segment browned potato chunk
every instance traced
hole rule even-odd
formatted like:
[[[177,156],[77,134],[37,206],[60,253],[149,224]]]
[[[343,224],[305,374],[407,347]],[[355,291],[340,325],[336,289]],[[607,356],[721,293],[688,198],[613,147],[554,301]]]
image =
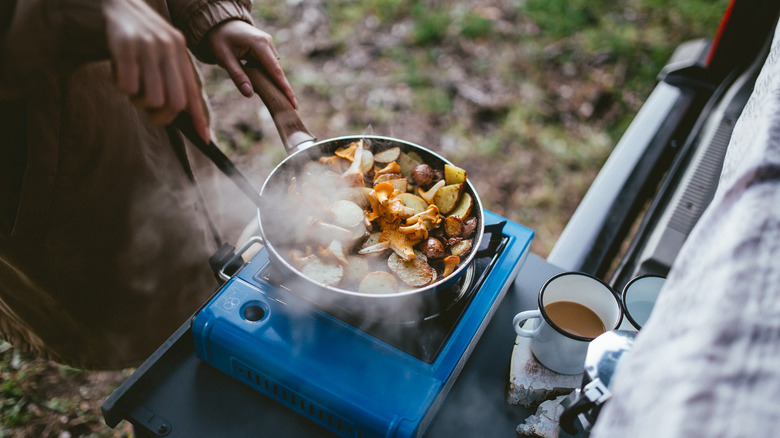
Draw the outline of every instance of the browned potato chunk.
[[[466,181],[466,171],[459,167],[445,163],[444,168],[444,178],[447,185],[462,183]]]
[[[448,237],[452,237],[461,236],[463,228],[463,222],[459,217],[455,216],[447,216],[444,221],[444,229],[445,233]]]
[[[417,287],[421,287],[431,283],[437,278],[437,274],[434,268],[429,265],[423,258],[419,257],[412,258],[410,261],[405,261],[394,252],[388,259],[388,267],[401,281],[410,286]]]
[[[407,192],[408,184],[408,180],[404,178],[399,178],[401,179],[393,179],[386,181],[393,186],[395,190],[397,190],[399,194],[405,193]]]
[[[461,240],[451,247],[451,251],[452,255],[460,257],[464,257],[469,251],[472,247],[472,240]]]
[[[461,235],[465,238],[471,237],[476,229],[477,223],[477,217],[472,217],[464,220],[464,227]]]
[[[463,219],[467,217],[471,212],[474,204],[472,196],[468,193],[465,192],[461,194],[459,202],[457,204],[450,213],[451,216],[455,216]]]
[[[455,207],[460,199],[461,192],[463,187],[463,183],[457,183],[459,184],[446,185],[438,190],[434,196],[434,204],[438,207],[441,214],[449,214]]]
[[[430,237],[424,241],[420,245],[420,251],[429,258],[443,258],[446,254],[444,246],[441,241],[434,237]]]
[[[426,188],[430,186],[434,183],[435,174],[434,170],[430,165],[426,164],[420,164],[413,169],[411,176],[415,184],[421,187]]]

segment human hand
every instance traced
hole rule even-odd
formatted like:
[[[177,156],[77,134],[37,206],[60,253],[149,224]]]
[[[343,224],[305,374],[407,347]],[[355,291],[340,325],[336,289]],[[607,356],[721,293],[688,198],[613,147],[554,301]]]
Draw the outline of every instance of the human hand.
[[[225,69],[239,90],[244,96],[251,97],[253,93],[252,84],[242,68],[240,61],[244,56],[249,55],[261,63],[274,81],[295,108],[297,109],[297,102],[292,89],[282,69],[276,49],[271,36],[248,23],[240,20],[231,20],[222,23],[210,31],[206,36],[209,46],[219,65]]]
[[[187,110],[199,135],[207,142],[211,141],[208,121],[199,82],[183,35],[142,0],[105,0],[104,5],[108,47],[111,54],[117,87],[121,92],[130,96],[134,104],[146,110],[154,124],[161,126],[169,124],[182,110]]]

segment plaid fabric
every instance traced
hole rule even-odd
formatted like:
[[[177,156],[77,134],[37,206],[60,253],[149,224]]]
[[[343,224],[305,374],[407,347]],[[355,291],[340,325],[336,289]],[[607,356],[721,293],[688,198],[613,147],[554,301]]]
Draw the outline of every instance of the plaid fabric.
[[[651,317],[637,337],[635,347],[619,366],[612,385],[613,397],[604,408],[593,430],[592,437],[727,437],[776,436],[780,427],[780,31],[776,31],[772,48],[752,94],[734,130],[717,193],[683,248],[669,276]]]

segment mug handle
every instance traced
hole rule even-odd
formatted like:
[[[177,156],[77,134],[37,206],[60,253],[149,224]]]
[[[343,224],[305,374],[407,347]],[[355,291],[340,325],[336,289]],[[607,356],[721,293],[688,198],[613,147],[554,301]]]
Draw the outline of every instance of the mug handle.
[[[539,310],[530,310],[521,312],[516,315],[513,320],[513,324],[515,331],[519,336],[526,337],[533,337],[538,330],[541,326],[541,324],[537,325],[533,330],[528,330],[523,327],[523,323],[527,320],[536,318],[541,320],[541,314]]]

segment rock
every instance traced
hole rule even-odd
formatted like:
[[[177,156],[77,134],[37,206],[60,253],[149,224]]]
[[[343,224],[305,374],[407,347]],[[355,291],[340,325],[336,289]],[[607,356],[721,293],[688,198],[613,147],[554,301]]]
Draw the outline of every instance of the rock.
[[[510,367],[509,386],[506,399],[507,403],[520,405],[524,407],[533,407],[544,401],[549,400],[561,395],[570,394],[572,390],[581,386],[582,374],[572,375],[565,375],[549,370],[536,360],[530,349],[530,339],[518,336],[515,342]]]
[[[566,398],[566,395],[561,395],[552,400],[546,401],[540,404],[535,414],[527,418],[524,423],[517,426],[516,431],[520,437],[531,437],[554,438],[558,438],[559,422],[560,417],[564,410],[560,403]]]

